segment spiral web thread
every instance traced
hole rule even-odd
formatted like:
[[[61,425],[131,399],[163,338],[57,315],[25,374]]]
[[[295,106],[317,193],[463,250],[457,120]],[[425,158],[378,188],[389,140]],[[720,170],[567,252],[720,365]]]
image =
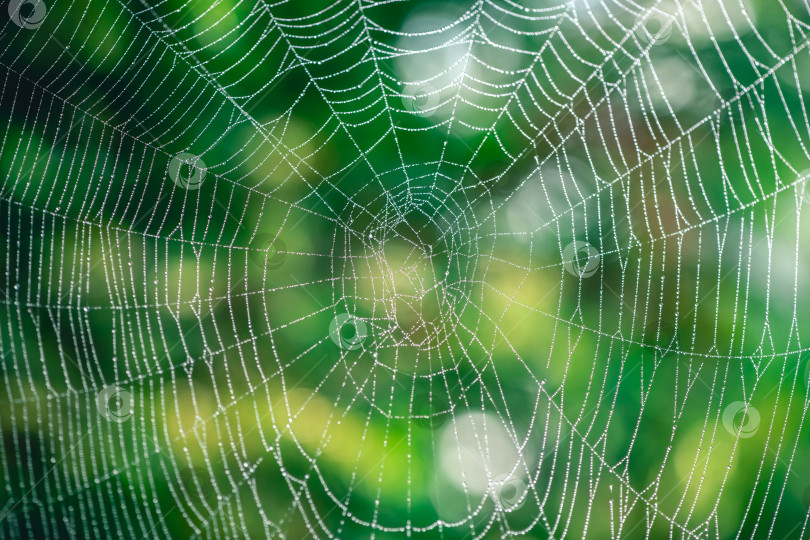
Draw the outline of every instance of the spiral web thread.
[[[805,0],[529,1],[498,0],[426,5],[391,1],[166,3],[86,0],[12,7],[2,31],[2,255],[6,262],[2,316],[2,536],[255,537],[641,537],[714,538],[806,535],[804,429],[806,402],[807,223],[802,221],[810,130],[807,115],[810,8]]]

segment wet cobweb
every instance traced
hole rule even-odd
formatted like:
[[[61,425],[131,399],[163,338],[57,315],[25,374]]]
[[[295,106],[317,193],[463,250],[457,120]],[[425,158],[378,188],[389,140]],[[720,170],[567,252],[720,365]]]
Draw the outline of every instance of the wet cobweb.
[[[562,0],[218,2],[12,0],[0,29],[1,255],[5,261],[0,318],[1,375],[0,536],[9,537],[548,538],[798,538],[807,534],[810,439],[805,431],[808,385],[808,230],[805,182],[810,176],[810,8],[806,0]]]

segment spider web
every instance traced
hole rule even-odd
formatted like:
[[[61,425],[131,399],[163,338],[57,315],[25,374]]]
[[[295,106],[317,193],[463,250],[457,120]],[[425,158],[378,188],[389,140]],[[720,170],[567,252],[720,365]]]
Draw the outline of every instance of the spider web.
[[[809,166],[810,8],[805,0],[628,0],[415,2],[351,0],[332,2],[168,2],[83,0],[22,4],[16,0],[1,31],[2,213],[2,414],[2,537],[225,537],[350,538],[799,537],[807,531],[807,358],[807,220],[801,221]]]

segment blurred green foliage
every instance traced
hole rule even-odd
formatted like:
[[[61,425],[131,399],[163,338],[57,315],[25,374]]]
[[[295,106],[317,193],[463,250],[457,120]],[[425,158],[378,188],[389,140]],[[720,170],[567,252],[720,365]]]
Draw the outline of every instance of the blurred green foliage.
[[[622,3],[532,1],[527,15],[510,3],[226,2],[56,2],[36,31],[6,24],[0,37],[3,200],[0,213],[6,274],[1,278],[3,485],[0,523],[5,536],[204,536],[366,537],[397,537],[460,538],[523,531],[525,538],[707,536],[799,537],[806,514],[810,443],[802,428],[806,406],[806,240],[800,172],[810,167],[806,113],[809,13],[805,2],[726,1],[704,0],[706,21],[689,1],[666,42],[652,45],[635,30],[640,12]],[[442,439],[469,410],[502,420],[530,461],[526,479],[534,488],[519,508],[502,514],[491,497],[453,483],[442,460]],[[437,52],[407,53],[430,42],[454,44],[460,63],[433,81],[435,112],[415,111],[403,71],[417,67],[430,79]],[[181,151],[201,155],[208,169],[200,190],[180,190],[167,175],[169,161]],[[585,280],[564,271],[563,247],[576,240],[587,241],[600,251],[600,272]],[[367,320],[368,336],[358,350],[342,350],[328,332],[331,321],[342,312]],[[723,409],[741,399],[759,410],[761,426],[752,437],[739,438],[723,427]],[[119,424],[104,417],[97,392],[112,384],[133,396],[132,416]],[[396,33],[416,15],[460,22],[416,37]]]

